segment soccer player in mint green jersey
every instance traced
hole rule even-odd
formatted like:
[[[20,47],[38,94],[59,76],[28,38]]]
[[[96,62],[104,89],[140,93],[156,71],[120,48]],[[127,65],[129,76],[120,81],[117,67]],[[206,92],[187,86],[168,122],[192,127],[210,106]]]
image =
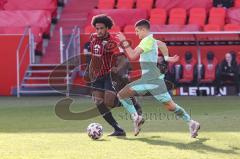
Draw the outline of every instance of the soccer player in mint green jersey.
[[[135,24],[135,28],[136,34],[141,40],[140,44],[134,49],[131,48],[126,40],[125,36],[121,33],[117,33],[117,38],[122,42],[122,46],[130,59],[137,59],[140,55],[140,60],[139,60],[141,68],[142,74],[141,78],[125,86],[118,94],[119,99],[122,104],[133,117],[134,129],[134,133],[136,137],[141,130],[141,126],[143,122],[142,116],[138,115],[136,111],[130,98],[137,95],[143,95],[149,93],[157,100],[164,105],[166,109],[173,112],[178,116],[184,120],[189,126],[191,137],[195,138],[198,134],[198,130],[200,129],[200,124],[197,122],[191,119],[190,115],[180,106],[174,102],[169,94],[164,81],[164,74],[161,73],[157,66],[158,52],[158,48],[160,49],[164,57],[165,61],[170,62],[176,62],[179,60],[179,56],[176,55],[171,57],[168,53],[168,49],[165,43],[158,40],[154,39],[153,35],[150,33],[150,23],[146,20],[140,20]]]

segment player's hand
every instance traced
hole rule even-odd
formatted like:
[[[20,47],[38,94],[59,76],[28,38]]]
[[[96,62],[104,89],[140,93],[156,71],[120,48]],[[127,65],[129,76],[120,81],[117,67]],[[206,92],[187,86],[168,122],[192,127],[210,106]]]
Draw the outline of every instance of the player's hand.
[[[177,55],[173,55],[175,56],[169,57],[167,61],[170,62],[174,63],[178,61],[179,60],[179,56]]]
[[[117,33],[116,38],[120,40],[118,41],[125,41],[126,39],[126,38],[122,32],[118,32],[120,33]]]

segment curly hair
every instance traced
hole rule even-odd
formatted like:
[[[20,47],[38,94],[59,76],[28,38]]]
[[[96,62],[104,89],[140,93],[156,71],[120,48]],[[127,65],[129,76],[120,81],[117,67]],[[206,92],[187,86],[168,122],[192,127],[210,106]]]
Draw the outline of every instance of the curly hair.
[[[105,25],[108,29],[111,29],[114,23],[112,19],[110,19],[112,18],[103,14],[100,15],[97,15],[92,18],[92,20],[91,24],[95,27],[97,23],[101,23]]]

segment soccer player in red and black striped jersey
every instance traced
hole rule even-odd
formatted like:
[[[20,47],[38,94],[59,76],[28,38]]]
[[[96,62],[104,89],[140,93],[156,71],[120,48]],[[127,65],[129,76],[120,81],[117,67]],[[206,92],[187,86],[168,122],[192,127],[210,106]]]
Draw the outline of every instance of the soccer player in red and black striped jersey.
[[[103,15],[98,15],[92,18],[92,25],[96,28],[96,33],[92,34],[90,38],[90,48],[92,56],[91,57],[91,61],[89,67],[89,75],[93,89],[92,94],[95,103],[100,113],[107,122],[114,128],[114,132],[108,136],[125,136],[126,134],[124,130],[119,126],[117,122],[112,115],[110,109],[119,105],[120,103],[117,98],[116,93],[112,85],[110,74],[112,67],[112,56],[115,54],[119,54],[120,52],[117,41],[114,36],[110,35],[108,31],[113,25],[113,20],[109,16]],[[139,113],[141,113],[141,108],[134,98],[135,106]]]

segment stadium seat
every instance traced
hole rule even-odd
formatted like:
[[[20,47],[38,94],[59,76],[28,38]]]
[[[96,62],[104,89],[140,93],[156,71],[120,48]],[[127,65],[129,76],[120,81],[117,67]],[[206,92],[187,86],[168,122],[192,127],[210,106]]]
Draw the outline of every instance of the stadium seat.
[[[115,4],[115,0],[99,0],[98,3],[98,8],[101,9],[113,9]]]
[[[192,8],[190,11],[189,24],[196,24],[201,26],[205,25],[206,19],[206,9],[204,8]]]
[[[119,26],[115,26],[115,25],[108,31],[111,33],[117,33],[121,31],[121,28]]]
[[[0,27],[24,27],[28,26],[37,27],[41,28],[41,32],[44,33],[49,32],[51,20],[51,13],[48,11],[40,10],[26,11],[20,10],[16,10],[18,11],[1,11],[0,14]]]
[[[181,25],[152,25],[151,27],[151,31],[154,32],[179,32],[181,29]]]
[[[89,34],[94,33],[96,31],[94,27],[91,25],[89,25],[84,28],[84,33]]]
[[[211,40],[227,40],[225,39],[226,35],[215,34],[211,35],[213,34],[206,35],[208,34],[204,35],[200,35],[196,36],[200,39]],[[208,24],[204,26],[203,29],[204,32],[217,32],[222,31],[222,27],[220,25],[212,24]]]
[[[51,15],[54,16],[56,15],[57,5],[57,0],[7,0],[7,3],[5,3],[4,8],[4,9],[9,11],[18,10],[43,10],[51,12]]]
[[[240,16],[239,11],[240,13],[240,8],[230,8],[232,9],[228,9],[226,17],[226,24],[240,24]]]
[[[183,25],[180,30],[182,32],[197,32],[201,31],[201,27],[198,25],[189,24],[187,25]],[[175,37],[179,37],[177,39],[182,41],[186,40],[184,41],[195,41],[195,39],[194,35],[189,34],[187,35],[179,35]]]
[[[236,24],[226,24],[224,27],[224,31],[240,31],[240,25]]]
[[[221,31],[221,26],[216,24],[208,24],[204,26],[203,31],[207,32],[211,31],[209,32],[214,31]]]
[[[240,31],[240,25],[236,24],[226,24],[224,27],[224,31]],[[239,34],[226,34],[228,35],[224,35],[224,38],[228,40],[239,40]]]
[[[111,16],[115,23],[115,25],[120,26],[118,27],[122,28],[127,25],[134,25],[136,22],[137,21],[141,19],[147,19],[147,12],[146,10],[138,9],[93,9],[89,14],[87,19],[88,19],[86,23],[88,24],[91,23],[92,17],[99,14],[105,14]]]
[[[182,25],[152,25],[151,27],[151,31],[154,32],[180,32],[182,28]],[[158,35],[160,39],[162,39],[164,41],[178,41],[178,40],[180,41],[184,39],[185,39],[185,37],[181,35],[167,34],[168,35],[164,34],[161,34],[163,35]]]
[[[186,15],[186,10],[182,8],[175,8],[170,11],[169,24],[176,25],[185,25],[186,21],[187,13]]]
[[[203,61],[204,71],[204,78],[200,80],[200,83],[210,83],[214,82],[216,78],[216,74],[217,60],[214,60],[213,63],[210,63],[205,60]]]
[[[201,27],[199,25],[191,24],[187,24],[189,25],[184,25],[182,26],[180,31],[185,32],[196,32],[201,31]]]
[[[125,25],[124,32],[127,33],[135,33],[135,29],[134,25],[127,25],[126,27]]]
[[[235,0],[234,3],[234,7],[240,8],[240,0]]]
[[[6,27],[0,26],[0,34],[22,34],[26,28],[25,26],[23,27],[17,27],[13,26],[9,27],[9,26]],[[34,39],[36,43],[36,44],[40,44],[42,41],[42,37],[43,33],[41,28],[40,27],[34,26],[35,27],[31,27],[31,31],[33,34],[35,39]]]
[[[129,9],[133,8],[134,2],[134,0],[118,0],[117,7],[119,9]]]
[[[158,8],[156,9],[152,9],[150,13],[150,23],[154,25],[154,24],[163,25],[166,23],[167,15],[166,10]]]
[[[209,10],[212,6],[212,0],[197,0],[199,1],[195,0],[156,0],[156,8],[163,8],[168,11],[169,10],[171,10],[173,8],[183,8],[187,10],[190,10],[192,8],[206,8],[204,9]]]
[[[185,57],[185,58],[181,60],[180,65],[176,65],[175,68],[176,71],[174,72],[177,74],[179,74],[179,79],[176,78],[177,82],[182,84],[187,83],[192,83],[194,79],[194,75],[196,63],[196,60],[193,58],[191,53],[190,52],[186,52]]]
[[[210,10],[209,17],[209,22],[207,23],[212,24],[216,24],[222,26],[226,23],[225,22],[226,12],[224,8],[213,8]]]
[[[0,0],[0,10],[4,10],[5,8],[4,9],[5,4],[9,1],[5,0]]]
[[[211,83],[215,81],[216,77],[217,63],[218,65],[217,59],[215,58],[212,60],[211,61],[206,58],[205,58],[202,63],[203,65],[203,70],[202,68],[203,74],[203,78],[201,78],[200,83]]]
[[[143,9],[145,9],[149,11],[152,9],[153,5],[153,0],[136,0],[136,8]]]

